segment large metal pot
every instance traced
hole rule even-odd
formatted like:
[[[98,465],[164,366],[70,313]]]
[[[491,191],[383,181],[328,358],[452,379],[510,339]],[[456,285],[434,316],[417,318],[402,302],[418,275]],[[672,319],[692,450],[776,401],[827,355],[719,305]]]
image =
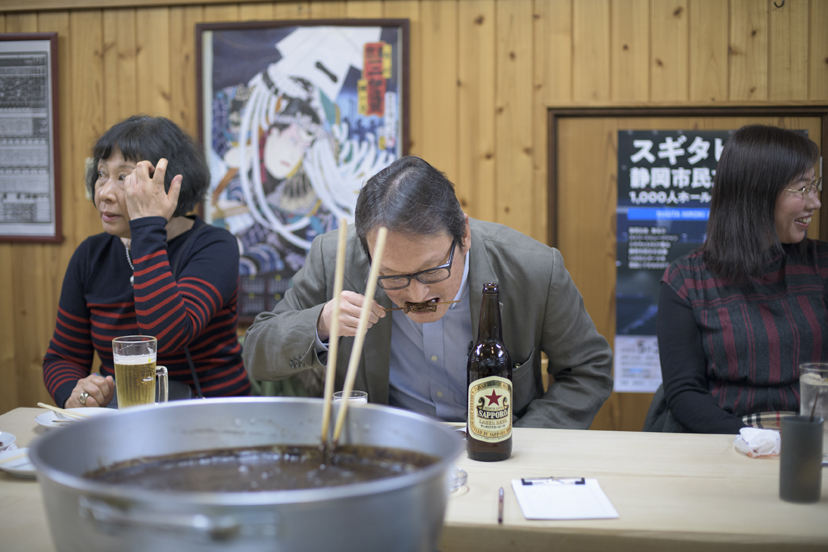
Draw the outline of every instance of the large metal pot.
[[[180,551],[187,550],[258,551],[262,550],[293,551],[373,550],[380,551],[435,551],[449,492],[450,468],[463,447],[455,432],[436,421],[411,412],[375,405],[362,405],[350,408],[342,442],[414,450],[439,457],[439,462],[416,472],[392,478],[329,488],[251,493],[158,492],[94,482],[81,476],[98,468],[135,458],[232,447],[277,444],[318,444],[323,403],[315,399],[281,398],[188,400],[154,407],[139,407],[92,419],[47,433],[34,442],[28,454],[36,467],[55,547],[60,551]]]

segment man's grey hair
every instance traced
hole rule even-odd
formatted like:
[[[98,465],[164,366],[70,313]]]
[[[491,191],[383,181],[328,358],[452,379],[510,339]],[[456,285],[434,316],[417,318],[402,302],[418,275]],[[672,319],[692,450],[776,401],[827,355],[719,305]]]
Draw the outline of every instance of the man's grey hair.
[[[438,234],[448,235],[462,247],[465,234],[465,217],[455,193],[453,184],[443,174],[421,158],[409,156],[400,158],[368,180],[358,196],[355,214],[356,231],[366,255],[370,256],[366,238],[370,232],[383,226],[391,232],[416,236],[428,236]]]

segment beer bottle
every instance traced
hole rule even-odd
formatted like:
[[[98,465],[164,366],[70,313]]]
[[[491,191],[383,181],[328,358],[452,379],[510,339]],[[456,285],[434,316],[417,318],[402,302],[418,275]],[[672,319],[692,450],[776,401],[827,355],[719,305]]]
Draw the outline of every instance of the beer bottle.
[[[477,340],[469,354],[467,368],[468,402],[467,431],[467,453],[469,458],[480,461],[500,461],[510,458],[512,446],[512,366],[509,355],[503,343],[498,290],[498,283],[488,283],[483,285],[483,296]]]

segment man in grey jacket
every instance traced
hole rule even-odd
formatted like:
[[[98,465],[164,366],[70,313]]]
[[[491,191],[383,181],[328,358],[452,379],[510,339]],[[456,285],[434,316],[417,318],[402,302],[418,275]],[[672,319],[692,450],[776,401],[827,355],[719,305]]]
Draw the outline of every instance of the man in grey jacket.
[[[516,427],[587,428],[612,390],[611,366],[612,352],[606,340],[598,333],[558,251],[507,227],[470,218],[462,212],[451,182],[422,159],[404,156],[370,179],[358,196],[354,228],[349,226],[340,319],[340,340],[335,388],[342,388],[366,286],[377,230],[384,225],[389,231],[380,268],[380,277],[354,389],[367,390],[370,401],[410,409],[448,421],[464,421],[467,408],[466,358],[476,336],[484,282],[499,283],[504,342],[513,362],[513,400]],[[334,232],[315,238],[304,267],[295,275],[293,286],[272,312],[260,313],[245,335],[244,360],[253,377],[263,380],[277,380],[297,375],[318,392],[322,389],[333,308],[333,292],[337,238]],[[388,309],[433,300],[440,302],[435,312],[408,312]],[[549,357],[548,370],[553,380],[544,394],[541,377],[541,351]]]

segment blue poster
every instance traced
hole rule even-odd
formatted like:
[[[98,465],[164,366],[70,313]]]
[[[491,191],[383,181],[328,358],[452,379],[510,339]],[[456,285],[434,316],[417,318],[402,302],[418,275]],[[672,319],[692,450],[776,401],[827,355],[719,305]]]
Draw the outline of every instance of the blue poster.
[[[672,261],[700,247],[704,241],[716,167],[725,141],[733,131],[685,131],[627,130],[618,132],[618,172],[616,326],[614,365],[615,392],[654,392],[662,382],[656,334],[657,308],[660,282],[665,270]]]

